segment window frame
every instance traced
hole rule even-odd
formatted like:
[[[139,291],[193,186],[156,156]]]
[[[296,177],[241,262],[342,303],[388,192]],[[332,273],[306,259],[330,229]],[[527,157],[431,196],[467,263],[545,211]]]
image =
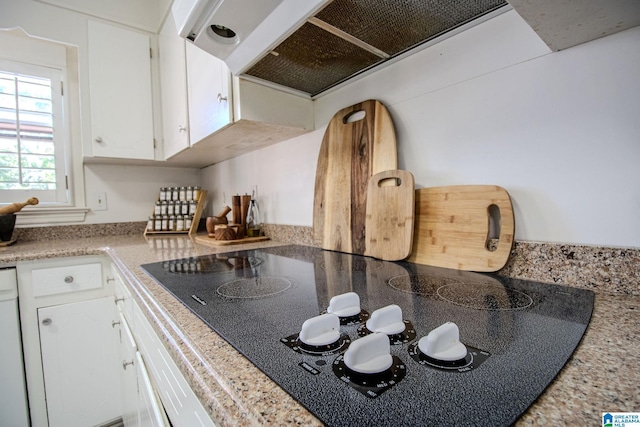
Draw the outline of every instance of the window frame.
[[[28,206],[18,213],[16,227],[31,226],[44,226],[62,223],[83,223],[90,209],[86,207],[83,170],[82,143],[79,70],[80,66],[78,46],[32,36],[19,27],[0,28],[0,58],[25,63],[60,69],[64,94],[63,103],[66,131],[66,165],[68,193],[69,197],[67,204],[42,203],[36,206]]]
[[[33,77],[46,78],[51,82],[52,95],[53,140],[55,151],[56,190],[35,190],[31,189],[19,190],[10,190],[0,189],[0,203],[10,203],[27,199],[31,197],[36,197],[44,204],[60,206],[69,206],[71,202],[71,197],[68,185],[68,173],[70,162],[69,131],[67,121],[67,117],[64,113],[64,96],[62,92],[63,84],[63,70],[52,67],[26,63],[0,58],[0,70],[7,73]]]

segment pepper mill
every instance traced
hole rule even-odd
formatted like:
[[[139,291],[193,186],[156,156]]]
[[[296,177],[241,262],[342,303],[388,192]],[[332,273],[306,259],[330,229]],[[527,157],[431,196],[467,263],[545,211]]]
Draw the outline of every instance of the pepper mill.
[[[239,195],[234,195],[236,196],[232,196],[232,223],[235,224],[241,224],[241,200]]]
[[[251,196],[247,194],[246,194],[242,196],[241,197],[241,222],[240,222],[243,236],[243,238],[246,233],[246,219],[249,209],[251,201]]]

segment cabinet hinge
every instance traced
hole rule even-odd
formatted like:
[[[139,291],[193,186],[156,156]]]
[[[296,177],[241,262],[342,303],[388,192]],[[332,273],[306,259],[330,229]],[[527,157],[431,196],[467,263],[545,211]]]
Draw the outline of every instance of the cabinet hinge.
[[[155,149],[157,148],[156,143],[156,138],[153,138],[153,148]]]

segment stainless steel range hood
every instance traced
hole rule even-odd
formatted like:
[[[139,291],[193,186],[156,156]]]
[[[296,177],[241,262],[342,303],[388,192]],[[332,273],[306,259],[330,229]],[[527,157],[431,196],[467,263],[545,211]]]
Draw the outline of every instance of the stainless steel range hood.
[[[552,50],[560,50],[640,24],[640,2],[628,0],[584,0],[578,8],[571,0],[543,0],[535,2],[524,0],[467,0],[453,2],[445,0],[176,0],[172,7],[179,33],[206,51],[224,60],[234,75],[307,96],[316,96],[354,77],[427,44],[466,28],[503,11],[512,6]]]

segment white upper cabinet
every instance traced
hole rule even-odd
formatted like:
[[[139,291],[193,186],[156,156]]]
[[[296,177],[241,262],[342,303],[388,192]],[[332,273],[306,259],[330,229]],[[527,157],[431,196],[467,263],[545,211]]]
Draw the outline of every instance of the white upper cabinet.
[[[230,78],[230,73],[224,62],[205,52],[191,43],[186,43],[187,71],[187,82],[189,106],[189,118],[191,141],[197,143],[206,137],[230,124],[233,120]]]
[[[159,34],[159,56],[163,125],[163,141],[164,155],[168,165],[203,167],[309,132],[314,128],[313,100],[309,99],[232,77],[224,62],[179,37],[171,14],[169,14]]]
[[[159,34],[159,57],[162,110],[162,121],[164,152],[164,157],[168,158],[189,147],[190,143],[189,132],[189,119],[187,103],[187,91],[185,53],[185,40],[176,36],[173,15],[169,14]]]
[[[141,33],[93,21],[88,21],[89,72],[91,125],[91,153],[84,153],[89,157],[101,157],[154,160],[153,110],[151,73],[150,40],[148,36]]]

